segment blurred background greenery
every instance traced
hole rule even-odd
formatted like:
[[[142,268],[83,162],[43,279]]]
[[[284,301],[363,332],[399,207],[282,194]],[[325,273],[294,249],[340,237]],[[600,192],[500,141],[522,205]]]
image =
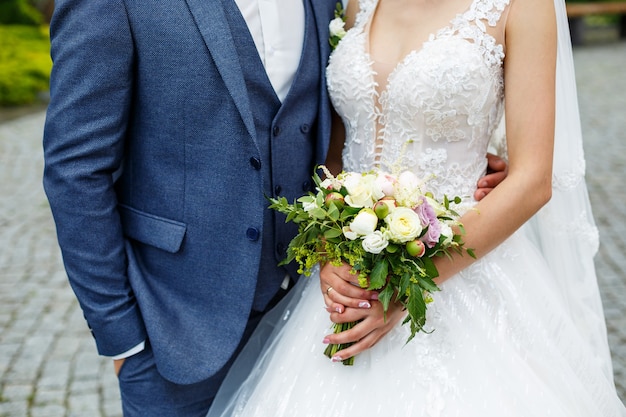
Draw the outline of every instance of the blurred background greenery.
[[[49,54],[49,34],[48,25],[54,1],[16,0],[0,0],[0,106],[10,106],[27,105],[39,102],[45,101],[49,85],[49,77],[52,64]]]

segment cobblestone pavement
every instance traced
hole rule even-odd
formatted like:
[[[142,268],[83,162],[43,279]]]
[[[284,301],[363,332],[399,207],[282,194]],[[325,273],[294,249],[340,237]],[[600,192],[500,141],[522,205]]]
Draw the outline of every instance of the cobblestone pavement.
[[[44,114],[40,112],[0,124],[0,417],[121,417],[118,388],[110,360],[96,356],[95,346],[63,272],[48,205],[41,186],[42,165],[41,136]],[[626,80],[622,73],[626,67],[626,43],[621,43],[576,48],[575,54],[582,123],[585,136],[588,179],[595,215],[603,239],[596,261],[609,330],[609,339],[613,355],[616,384],[622,399],[626,399],[626,231],[626,189],[622,184],[626,181]]]

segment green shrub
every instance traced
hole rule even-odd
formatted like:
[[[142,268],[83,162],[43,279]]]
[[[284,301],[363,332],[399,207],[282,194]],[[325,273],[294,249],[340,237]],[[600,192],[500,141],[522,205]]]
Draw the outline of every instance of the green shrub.
[[[49,81],[52,64],[49,54],[49,41],[48,28],[44,26],[37,27],[16,25],[0,26],[0,106],[30,104],[36,101],[39,94],[49,89]]]
[[[39,26],[43,21],[43,14],[26,0],[0,0],[0,24],[13,24]]]

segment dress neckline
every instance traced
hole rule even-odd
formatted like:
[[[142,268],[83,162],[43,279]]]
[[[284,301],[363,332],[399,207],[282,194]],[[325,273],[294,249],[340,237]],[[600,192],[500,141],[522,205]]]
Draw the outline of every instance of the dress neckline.
[[[419,55],[429,43],[437,39],[442,32],[454,29],[454,21],[458,18],[464,15],[473,8],[475,4],[478,0],[472,0],[467,7],[460,12],[456,13],[451,19],[449,19],[447,24],[428,34],[427,38],[422,42],[420,47],[411,50],[407,53],[399,60],[395,64],[385,79],[386,83],[384,87],[380,92],[376,91],[376,96],[382,96],[388,89],[389,83],[392,77],[400,67],[404,65],[409,58],[414,55]],[[371,53],[371,27],[379,5],[381,0],[373,0],[373,6],[364,23],[363,30],[365,38],[365,55],[369,58],[371,75],[377,85],[375,77],[377,74],[372,65],[375,61]]]

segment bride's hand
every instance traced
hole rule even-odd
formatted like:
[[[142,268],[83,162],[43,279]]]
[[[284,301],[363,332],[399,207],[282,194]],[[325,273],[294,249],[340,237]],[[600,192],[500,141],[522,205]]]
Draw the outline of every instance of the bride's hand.
[[[388,310],[384,314],[382,303],[378,301],[372,301],[371,308],[366,310],[356,308],[348,308],[342,313],[331,313],[331,320],[336,323],[359,321],[355,326],[350,329],[337,334],[330,334],[325,337],[324,343],[331,344],[343,344],[353,342],[354,344],[347,348],[339,351],[333,356],[332,360],[336,362],[344,360],[357,355],[373,346],[379,341],[395,326],[406,316],[406,311],[400,303],[390,303]]]
[[[375,291],[369,291],[361,288],[358,284],[358,279],[357,275],[350,273],[351,267],[345,263],[338,267],[327,263],[321,268],[320,275],[320,287],[323,294],[326,307],[329,313],[343,313],[347,308],[364,309],[370,309],[372,300],[377,300],[379,294]]]
[[[378,293],[374,291],[368,291],[358,287],[358,276],[350,273],[351,267],[345,263],[339,267],[327,264],[320,270],[320,285],[331,321],[335,323],[360,322],[351,329],[337,334],[330,334],[325,339],[325,343],[332,344],[355,343],[351,346],[338,352],[335,356],[336,360],[344,360],[372,347],[396,325],[406,314],[400,303],[391,303],[385,317],[382,305],[378,300]]]

